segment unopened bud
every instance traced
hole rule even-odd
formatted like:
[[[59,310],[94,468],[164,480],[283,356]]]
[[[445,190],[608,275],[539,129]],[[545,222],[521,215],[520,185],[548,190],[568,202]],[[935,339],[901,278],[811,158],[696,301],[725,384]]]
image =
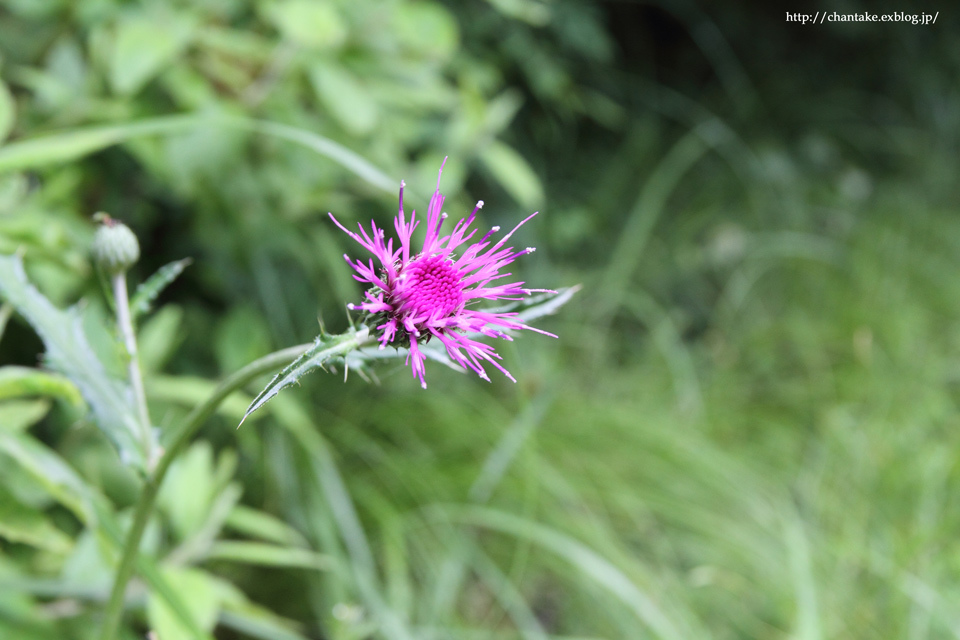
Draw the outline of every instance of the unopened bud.
[[[140,256],[140,250],[138,240],[134,234],[127,226],[104,213],[98,213],[94,217],[100,224],[93,241],[92,254],[94,261],[107,273],[112,275],[124,272],[137,262]]]

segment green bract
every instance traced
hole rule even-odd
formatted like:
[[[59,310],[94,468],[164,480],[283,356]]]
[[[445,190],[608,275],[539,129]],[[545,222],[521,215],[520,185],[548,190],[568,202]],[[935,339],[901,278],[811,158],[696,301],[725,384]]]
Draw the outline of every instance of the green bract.
[[[137,262],[140,256],[140,248],[137,238],[127,226],[105,214],[101,213],[94,216],[102,222],[95,235],[92,247],[92,255],[96,264],[106,272],[111,275],[124,272]]]

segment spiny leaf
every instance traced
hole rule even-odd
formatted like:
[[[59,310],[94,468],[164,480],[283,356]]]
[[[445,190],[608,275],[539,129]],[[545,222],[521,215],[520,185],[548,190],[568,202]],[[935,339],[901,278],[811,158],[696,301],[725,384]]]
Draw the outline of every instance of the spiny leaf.
[[[571,300],[573,296],[582,288],[579,284],[571,287],[562,288],[555,292],[547,292],[489,310],[496,313],[517,312],[516,320],[527,323],[538,318],[556,313],[559,308]],[[399,358],[406,358],[409,352],[407,348],[385,349],[372,346],[353,351],[346,356],[346,363],[349,368],[363,372],[366,365],[372,361]],[[463,368],[449,357],[444,349],[435,343],[421,345],[420,349],[426,358],[444,365],[458,372],[463,372]],[[480,333],[467,333],[468,337],[475,338],[481,337]]]
[[[314,345],[280,372],[260,393],[249,406],[240,424],[255,411],[265,404],[284,388],[297,382],[304,375],[317,368],[322,367],[336,358],[340,358],[363,345],[369,339],[369,329],[365,326],[358,329],[351,329],[343,334],[332,336],[321,335],[316,338]]]
[[[20,256],[0,256],[0,293],[31,325],[43,341],[46,348],[45,358],[49,366],[69,378],[77,387],[90,406],[97,425],[111,439],[125,462],[144,470],[158,453],[159,447],[155,434],[145,425],[140,425],[134,409],[132,392],[126,382],[110,377],[88,342],[77,308],[59,310],[28,281]]]
[[[185,258],[165,265],[159,269],[144,282],[139,285],[131,299],[130,306],[130,311],[134,320],[150,311],[153,302],[159,294],[183,272],[192,262],[192,258]]]
[[[531,296],[515,302],[490,310],[497,313],[512,312],[517,312],[519,321],[527,322],[554,313],[565,304],[581,289],[581,285],[562,288],[554,292],[546,292],[539,295]]]

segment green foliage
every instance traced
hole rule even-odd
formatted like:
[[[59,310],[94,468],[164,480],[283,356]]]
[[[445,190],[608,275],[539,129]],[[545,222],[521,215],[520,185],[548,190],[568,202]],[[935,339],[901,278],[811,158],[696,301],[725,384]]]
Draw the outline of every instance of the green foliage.
[[[956,20],[943,11],[934,27],[856,24],[799,27],[755,3],[608,3],[493,0],[478,3],[225,0],[133,2],[5,2],[0,27],[0,538],[0,638],[86,640],[98,636],[140,500],[158,491],[132,562],[118,637],[311,639],[488,638],[935,638],[955,636],[958,608],[957,488],[957,245],[958,45]],[[451,217],[483,198],[486,227],[542,211],[517,234],[517,246],[537,245],[513,277],[560,293],[507,306],[560,340],[518,340],[499,349],[519,384],[481,382],[436,366],[426,393],[411,381],[400,352],[368,346],[329,361],[329,342],[269,381],[295,354],[239,376],[230,374],[271,352],[316,336],[318,317],[332,334],[352,335],[342,307],[361,295],[342,256],[349,243],[324,216],[389,226],[401,177],[412,203],[423,203],[448,155],[444,181]],[[159,484],[120,460],[114,440],[141,447],[129,422],[125,358],[89,257],[93,212],[107,210],[130,225],[144,249],[130,276],[146,394],[169,471]],[[298,375],[321,361],[378,378]],[[446,357],[432,342],[424,351],[441,363]],[[869,11],[903,11],[885,1]]]
[[[16,256],[0,256],[0,293],[22,316],[28,320],[43,340],[46,348],[45,359],[48,365],[65,376],[80,390],[91,409],[96,423],[112,441],[125,461],[143,470],[157,455],[158,444],[154,431],[138,421],[132,402],[132,393],[125,382],[110,376],[90,345],[76,309],[64,311],[57,309],[38,291],[28,281],[20,258]]]

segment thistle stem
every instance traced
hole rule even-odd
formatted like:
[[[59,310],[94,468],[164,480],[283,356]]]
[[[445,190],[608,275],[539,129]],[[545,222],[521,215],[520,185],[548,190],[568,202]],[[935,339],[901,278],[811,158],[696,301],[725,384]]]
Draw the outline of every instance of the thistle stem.
[[[138,349],[130,309],[125,273],[121,271],[111,276],[111,282],[116,308],[117,322],[129,357],[128,372],[141,431],[140,437],[143,444],[143,450],[149,457],[153,452],[151,433],[152,425],[150,421],[139,360]],[[147,462],[148,468],[154,461],[148,458]]]
[[[154,506],[159,489],[171,464],[185,447],[196,432],[230,393],[242,387],[261,375],[275,369],[297,357],[313,345],[305,344],[272,353],[247,365],[221,382],[208,399],[189,414],[173,437],[172,443],[163,453],[156,466],[146,480],[135,508],[133,522],[127,536],[108,602],[100,640],[114,640],[122,615],[126,587],[135,567],[141,539]],[[126,295],[124,286],[124,301]]]

